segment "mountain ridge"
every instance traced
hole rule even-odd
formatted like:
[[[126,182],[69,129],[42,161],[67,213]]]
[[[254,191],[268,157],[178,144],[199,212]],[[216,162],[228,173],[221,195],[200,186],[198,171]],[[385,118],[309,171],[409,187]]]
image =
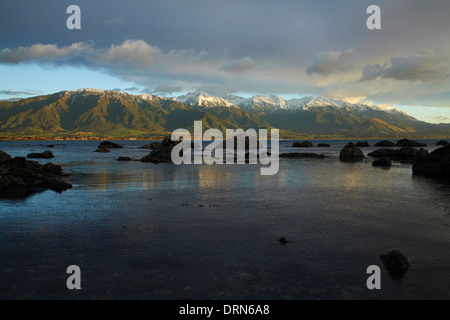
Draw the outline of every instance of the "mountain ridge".
[[[125,92],[86,88],[82,89],[61,91],[51,94],[32,97],[14,101],[0,101],[0,136],[78,136],[83,134],[93,136],[138,137],[164,135],[178,128],[191,128],[194,120],[202,120],[205,128],[217,128],[223,131],[227,128],[235,129],[240,128],[279,128],[282,136],[305,136],[380,137],[399,137],[406,134],[416,137],[428,137],[433,136],[446,137],[450,136],[450,124],[437,125],[420,121],[389,105],[377,106],[370,102],[352,103],[347,101],[323,97],[308,97],[286,100],[281,97],[273,95],[265,96],[259,95],[248,98],[231,95],[221,97],[200,91],[173,98],[169,98],[148,94],[133,95]]]

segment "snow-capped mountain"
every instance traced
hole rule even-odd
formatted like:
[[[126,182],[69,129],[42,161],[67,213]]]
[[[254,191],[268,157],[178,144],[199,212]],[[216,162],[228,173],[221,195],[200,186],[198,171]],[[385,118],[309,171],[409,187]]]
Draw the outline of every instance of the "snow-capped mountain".
[[[196,91],[198,92],[189,93],[185,95],[177,97],[172,99],[179,102],[180,102],[188,106],[197,106],[210,108],[213,107],[236,107],[236,105],[229,101],[220,97],[215,96],[210,94],[203,91]]]

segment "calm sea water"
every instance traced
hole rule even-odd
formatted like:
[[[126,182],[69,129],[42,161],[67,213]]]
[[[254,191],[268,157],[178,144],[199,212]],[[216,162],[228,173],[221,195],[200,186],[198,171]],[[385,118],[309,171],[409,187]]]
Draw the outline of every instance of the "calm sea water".
[[[341,163],[338,158],[339,150],[349,141],[314,141],[331,143],[332,148],[296,149],[289,147],[293,142],[281,142],[281,152],[326,152],[326,159],[281,159],[279,174],[272,176],[260,176],[259,165],[175,165],[115,161],[119,155],[139,159],[149,151],[136,148],[148,142],[138,141],[124,141],[125,149],[113,149],[107,154],[93,153],[99,143],[78,141],[62,142],[56,141],[51,162],[61,164],[64,170],[72,175],[67,178],[75,187],[61,194],[49,190],[23,199],[0,199],[0,298],[5,299],[338,299],[450,299],[450,185],[412,175],[411,165],[395,162],[391,169],[372,168],[370,158],[358,163]],[[392,280],[378,257],[392,250],[401,250],[412,264],[402,280]],[[44,151],[50,142],[2,142],[0,148],[14,156],[23,156],[32,151]],[[71,291],[66,288],[66,268],[70,265],[80,265],[82,276],[82,291]],[[382,268],[381,290],[370,291],[366,288],[367,266],[376,264]],[[277,241],[282,235],[292,242],[284,246]],[[436,140],[427,140],[430,151],[435,148]],[[363,148],[365,154],[376,148]]]

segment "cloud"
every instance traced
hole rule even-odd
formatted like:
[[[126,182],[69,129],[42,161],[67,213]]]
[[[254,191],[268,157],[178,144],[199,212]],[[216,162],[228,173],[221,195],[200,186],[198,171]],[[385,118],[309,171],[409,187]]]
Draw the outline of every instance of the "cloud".
[[[146,68],[150,67],[154,59],[155,55],[161,55],[161,51],[159,49],[148,44],[142,40],[127,40],[119,45],[112,45],[107,51],[107,52],[99,57],[101,60],[97,62],[102,61],[109,64],[116,65],[131,64],[135,64],[142,68]]]
[[[118,17],[114,18],[110,18],[105,20],[105,25],[123,25],[124,23],[124,18],[122,17]]]
[[[145,89],[140,92],[143,93],[148,93],[153,94],[157,93],[162,94],[171,94],[175,92],[180,92],[182,91],[182,87],[180,86],[160,85],[154,89]]]
[[[379,64],[367,64],[363,69],[360,81],[366,81],[375,80],[381,78],[386,79],[405,80],[411,82],[419,81],[423,82],[442,81],[449,77],[449,73],[448,58],[439,56],[431,52],[419,52],[411,56],[397,57],[391,58],[389,62],[385,62],[383,65]]]
[[[231,61],[223,65],[219,70],[220,71],[237,72],[241,72],[252,69],[255,67],[255,63],[253,59],[249,57],[243,57],[242,59],[236,60]]]
[[[58,48],[58,46],[54,44],[35,44],[29,47],[20,47],[13,49],[6,48],[0,51],[0,63],[11,64],[16,64],[27,61],[48,62],[55,62],[59,60],[67,61],[78,56],[87,54],[91,49],[88,43],[78,42],[66,47]]]
[[[29,95],[35,95],[39,93],[40,92],[32,91],[28,91],[10,90],[0,90],[0,95],[18,96]]]
[[[309,65],[307,67],[305,71],[310,76],[315,73],[320,75],[325,76],[335,73],[347,71],[351,70],[352,67],[350,62],[350,58],[354,51],[352,50],[348,50],[342,53],[340,52],[321,52],[314,54]]]
[[[433,117],[433,119],[440,121],[450,121],[450,117],[442,116],[435,116],[437,117]]]

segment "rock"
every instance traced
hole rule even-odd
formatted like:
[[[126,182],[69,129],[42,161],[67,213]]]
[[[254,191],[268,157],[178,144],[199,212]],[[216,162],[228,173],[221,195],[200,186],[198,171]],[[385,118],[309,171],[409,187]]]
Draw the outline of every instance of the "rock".
[[[98,148],[103,147],[110,148],[108,149],[115,148],[123,148],[123,146],[119,144],[108,141],[104,141],[99,144]]]
[[[381,255],[380,257],[392,278],[395,279],[401,279],[404,275],[409,267],[410,267],[410,263],[408,260],[401,252],[395,250],[388,253],[390,254],[385,255]]]
[[[51,151],[48,150],[41,153],[31,153],[27,155],[27,158],[42,158],[46,159],[53,158],[54,156]]]
[[[50,163],[42,165],[35,161],[28,160],[24,157],[8,158],[4,152],[0,152],[1,157],[7,160],[0,163],[0,194],[7,196],[25,196],[34,192],[37,192],[49,189],[59,192],[66,190],[72,187],[72,185],[58,178],[62,176],[62,170],[60,166]]]
[[[149,145],[145,145],[141,147],[138,147],[138,149],[153,149],[160,146],[161,144],[161,142],[154,142]]]
[[[1,150],[0,151],[0,164],[6,161],[8,161],[12,159],[12,157],[8,154],[5,152]]]
[[[363,152],[357,147],[352,143],[351,142],[348,144],[341,150],[340,155],[340,161],[347,162],[354,162],[361,161],[365,158]]]
[[[121,157],[121,156],[116,160],[119,161],[131,161],[131,158],[129,157]]]
[[[396,144],[392,142],[387,140],[382,140],[384,141],[377,142],[375,145],[375,147],[395,147],[396,145]]]
[[[295,152],[293,153],[284,153],[279,155],[279,157],[294,158],[318,158],[322,159],[324,158],[324,154],[316,153],[299,153]]]
[[[388,158],[382,158],[375,160],[372,164],[372,166],[379,167],[390,167],[392,164],[391,160]]]
[[[416,160],[413,164],[412,170],[414,175],[419,175],[431,177],[436,177],[446,179],[450,179],[450,146],[447,146],[437,149],[432,152],[427,156]]]
[[[422,148],[420,150],[410,147],[404,147],[398,150],[384,148],[376,150],[368,154],[368,156],[379,158],[388,158],[392,160],[406,161],[410,161],[417,160],[424,157],[428,156],[428,151]]]
[[[424,143],[420,143],[416,141],[407,139],[400,139],[396,144],[397,146],[404,147],[423,147],[428,146]]]
[[[56,147],[52,144],[45,146],[48,148],[52,148]]]
[[[316,146],[319,147],[330,147],[330,145],[325,143],[320,143]]]
[[[291,242],[285,239],[287,238],[284,237],[280,237],[279,241],[281,244],[285,244]]]
[[[444,140],[439,140],[441,141],[438,141],[436,145],[449,146],[450,144],[450,143]]]
[[[109,148],[105,146],[99,145],[98,149],[94,152],[106,153],[109,153],[110,151],[110,149]]]
[[[295,142],[293,143],[293,147],[309,148],[313,147],[313,144],[309,141],[305,141],[301,142]]]
[[[153,149],[150,153],[150,154],[145,157],[143,157],[140,161],[144,162],[161,163],[170,163],[172,162],[171,158],[171,154],[172,150],[177,144],[181,142],[182,141],[173,141],[171,140],[171,136],[169,135],[164,138],[160,145],[154,148]]]
[[[368,142],[366,141],[362,142],[360,141],[356,143],[356,146],[361,148],[362,147],[368,147],[370,146]]]

